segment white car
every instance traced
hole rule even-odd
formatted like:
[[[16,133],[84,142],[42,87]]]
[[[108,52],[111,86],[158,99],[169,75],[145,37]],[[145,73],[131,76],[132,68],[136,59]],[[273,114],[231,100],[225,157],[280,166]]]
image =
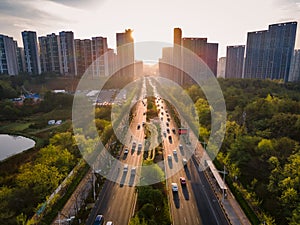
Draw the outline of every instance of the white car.
[[[128,172],[128,164],[125,164],[123,168],[123,172]]]
[[[172,188],[173,193],[174,192],[178,192],[178,187],[177,183],[173,183],[171,184]]]
[[[128,148],[125,148],[124,153],[125,155],[128,154],[129,150],[128,152]]]
[[[183,165],[186,166],[187,164],[187,160],[188,159],[184,158],[182,160]]]

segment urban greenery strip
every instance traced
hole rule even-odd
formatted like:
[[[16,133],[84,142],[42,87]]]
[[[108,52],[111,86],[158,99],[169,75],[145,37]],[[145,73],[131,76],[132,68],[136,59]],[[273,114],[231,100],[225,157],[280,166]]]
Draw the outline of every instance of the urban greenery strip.
[[[79,184],[85,176],[91,167],[86,163],[83,161],[82,165],[78,171],[78,172],[73,175],[68,186],[66,188],[66,192],[64,193],[57,194],[57,200],[46,213],[41,220],[41,224],[51,224],[58,214],[58,212],[62,210],[65,205],[76,189]]]
[[[260,222],[256,214],[253,209],[249,206],[248,202],[245,200],[243,196],[240,192],[235,186],[233,180],[229,177],[231,176],[227,176],[225,177],[226,183],[229,186],[230,190],[233,194],[244,212],[249,220],[250,220],[251,224],[255,225],[259,225],[260,223]],[[218,170],[223,170],[223,167],[221,163],[215,158],[213,162]]]

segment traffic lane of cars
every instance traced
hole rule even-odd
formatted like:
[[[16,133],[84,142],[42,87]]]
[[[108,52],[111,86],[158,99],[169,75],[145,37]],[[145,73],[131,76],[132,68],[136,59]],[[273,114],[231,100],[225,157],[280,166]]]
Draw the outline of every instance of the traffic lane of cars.
[[[164,112],[161,118],[161,122],[163,137],[165,141],[165,153],[167,161],[166,172],[168,174],[172,173],[174,170],[179,171],[168,179],[167,184],[170,188],[169,189],[169,193],[172,199],[171,204],[171,209],[174,205],[175,210],[179,210],[173,216],[174,224],[201,224],[200,216],[195,206],[196,205],[195,198],[191,198],[191,188],[189,182],[186,181],[192,177],[186,179],[187,165],[188,161],[186,158],[188,154],[185,154],[184,147],[179,143],[180,141],[177,136],[178,134],[170,118],[168,113]],[[171,131],[167,138],[167,129],[172,129],[172,134]]]
[[[119,167],[120,185],[113,184],[107,191],[110,193],[104,193],[105,196],[109,196],[102,203],[98,211],[103,213],[106,218],[112,220],[114,223],[126,225],[130,217],[130,209],[128,206],[133,200],[134,189],[129,186],[133,185],[136,172],[135,165],[138,165],[141,160],[141,155],[137,155],[129,156],[129,148],[130,143],[123,147],[123,161],[124,165],[121,169]],[[137,128],[133,122],[132,127],[134,133],[134,140],[138,141],[143,138],[143,129],[137,130],[133,128]],[[137,115],[135,119],[139,121],[132,121],[137,123],[141,122],[143,118],[142,113],[144,107],[140,106],[137,110]],[[126,142],[128,143],[132,141],[131,140]],[[131,138],[128,136],[127,140]],[[130,176],[126,175],[130,174]]]

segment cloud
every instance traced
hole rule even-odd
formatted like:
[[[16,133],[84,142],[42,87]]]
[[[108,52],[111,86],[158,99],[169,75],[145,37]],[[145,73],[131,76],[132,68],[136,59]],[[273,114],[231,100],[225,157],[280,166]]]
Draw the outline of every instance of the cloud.
[[[87,8],[91,6],[96,3],[102,3],[105,1],[103,0],[48,0],[52,2],[53,2],[67,6],[84,8]]]
[[[43,21],[51,20],[55,20],[59,21],[63,20],[68,21],[60,17],[54,16],[51,14],[45,11],[40,9],[34,5],[34,1],[28,1],[8,0],[1,0],[0,3],[0,15],[5,16],[9,18],[14,18],[17,20],[28,20],[28,23],[30,19],[33,24],[43,23]],[[16,21],[10,21],[14,23]]]

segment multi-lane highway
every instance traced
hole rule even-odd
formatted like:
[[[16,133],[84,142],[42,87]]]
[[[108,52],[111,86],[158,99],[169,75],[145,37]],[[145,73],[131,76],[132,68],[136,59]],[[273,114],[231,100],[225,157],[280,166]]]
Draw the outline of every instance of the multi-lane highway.
[[[172,224],[177,225],[210,225],[229,224],[211,187],[207,180],[203,171],[199,170],[199,166],[193,155],[193,151],[192,146],[187,145],[182,140],[178,134],[178,128],[170,114],[163,99],[157,96],[156,100],[156,105],[158,110],[163,142],[165,174],[167,178],[166,185],[169,201]],[[134,206],[136,202],[137,194],[134,187],[140,178],[140,166],[142,162],[144,143],[144,128],[143,124],[146,120],[147,100],[137,101],[135,115],[129,127],[130,131],[125,137],[125,144],[121,151],[120,160],[123,164],[121,166],[112,165],[112,173],[114,174],[116,182],[110,181],[106,181],[97,199],[95,206],[91,212],[86,224],[93,224],[96,216],[100,214],[104,216],[105,221],[112,221],[116,224],[121,225],[127,225],[134,212]],[[176,183],[178,187],[177,191],[172,191],[172,183]],[[185,178],[186,184],[181,183],[181,177]],[[154,90],[155,95],[158,95],[150,80],[149,80]]]
[[[159,109],[163,141],[164,150],[165,166],[166,177],[168,177],[167,182],[166,181],[169,198],[173,223],[175,225],[181,225],[188,224],[201,225],[203,224],[197,208],[196,200],[192,190],[191,176],[187,176],[188,166],[184,171],[183,158],[189,158],[191,157],[188,152],[183,149],[179,149],[179,141],[177,133],[178,129],[168,113],[164,100],[158,99],[156,102]],[[178,191],[172,191],[171,183],[177,183],[178,187]],[[180,181],[180,177],[184,177],[186,181],[186,185],[182,185]],[[171,130],[175,128],[175,133]]]

